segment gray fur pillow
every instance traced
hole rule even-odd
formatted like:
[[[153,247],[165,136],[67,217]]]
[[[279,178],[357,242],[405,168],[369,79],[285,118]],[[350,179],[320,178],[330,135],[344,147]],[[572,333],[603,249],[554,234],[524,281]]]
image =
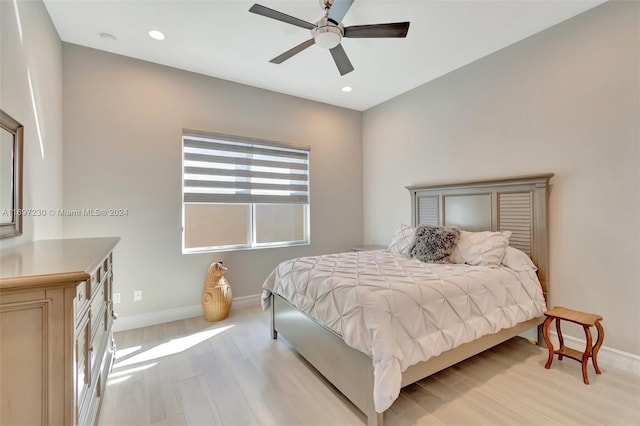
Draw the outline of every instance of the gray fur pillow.
[[[451,254],[455,248],[460,232],[457,228],[426,225],[421,225],[416,230],[414,242],[410,251],[412,257],[427,263],[447,263]]]

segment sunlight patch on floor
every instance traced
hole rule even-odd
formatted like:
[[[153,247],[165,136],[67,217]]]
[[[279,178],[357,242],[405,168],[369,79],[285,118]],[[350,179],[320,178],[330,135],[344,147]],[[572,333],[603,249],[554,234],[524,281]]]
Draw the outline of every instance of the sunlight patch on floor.
[[[168,342],[163,343],[132,356],[121,361],[116,361],[114,368],[118,368],[131,365],[142,363],[183,352],[235,326],[230,324],[229,326],[206,330],[186,336],[174,339]],[[121,355],[119,350],[119,354],[118,358],[123,357],[127,355]],[[135,350],[128,353],[131,354],[137,351]],[[124,352],[129,349],[123,349]],[[135,349],[139,350],[140,346]]]

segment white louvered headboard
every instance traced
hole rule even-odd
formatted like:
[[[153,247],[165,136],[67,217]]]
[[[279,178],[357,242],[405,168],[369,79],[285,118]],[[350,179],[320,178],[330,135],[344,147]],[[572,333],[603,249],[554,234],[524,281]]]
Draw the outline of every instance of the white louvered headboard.
[[[425,224],[445,226],[455,226],[468,231],[512,231],[510,245],[521,250],[529,255],[538,268],[538,275],[546,298],[548,291],[548,229],[547,206],[549,182],[553,173],[482,181],[430,185],[416,185],[407,187],[411,194],[412,206],[412,222],[414,226]]]

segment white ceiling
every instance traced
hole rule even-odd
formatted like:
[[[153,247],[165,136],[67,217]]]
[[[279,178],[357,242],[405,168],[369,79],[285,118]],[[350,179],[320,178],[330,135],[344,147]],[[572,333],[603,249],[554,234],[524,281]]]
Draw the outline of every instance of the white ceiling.
[[[342,43],[356,71],[340,76],[329,52],[314,45],[279,65],[271,64],[269,60],[311,37],[308,30],[248,12],[254,1],[226,0],[44,0],[60,38],[64,41],[258,87],[362,111],[587,10],[604,2],[597,0],[356,0],[343,20],[344,26],[405,21],[411,21],[407,39],[343,39]],[[324,15],[317,0],[256,0],[259,4],[313,23]],[[152,29],[163,31],[167,38],[159,43],[146,34]],[[100,33],[108,33],[116,37],[115,41],[102,38]],[[349,94],[341,91],[345,85],[354,89]]]

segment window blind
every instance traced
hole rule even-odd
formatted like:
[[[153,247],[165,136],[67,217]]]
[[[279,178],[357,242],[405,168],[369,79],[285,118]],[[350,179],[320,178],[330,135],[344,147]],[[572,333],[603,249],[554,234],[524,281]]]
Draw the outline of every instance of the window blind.
[[[259,203],[282,204],[309,204],[309,150],[285,147],[267,142],[222,135],[194,135],[183,132],[183,199],[185,203]]]

